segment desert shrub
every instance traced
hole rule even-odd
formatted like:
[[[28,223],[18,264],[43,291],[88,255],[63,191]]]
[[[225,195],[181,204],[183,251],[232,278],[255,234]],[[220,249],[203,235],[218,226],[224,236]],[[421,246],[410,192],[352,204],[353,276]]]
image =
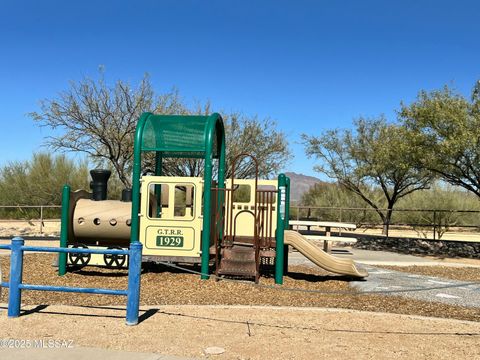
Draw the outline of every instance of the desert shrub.
[[[64,184],[70,184],[73,190],[80,189],[88,189],[89,183],[88,168],[85,162],[76,162],[68,158],[64,155],[52,155],[48,153],[38,153],[33,155],[32,160],[11,162],[0,169],[0,205],[59,205],[61,201],[62,188]],[[39,218],[39,209],[21,209],[17,208],[12,210],[0,209],[0,217],[5,218]],[[58,216],[58,210],[45,210],[44,216]]]

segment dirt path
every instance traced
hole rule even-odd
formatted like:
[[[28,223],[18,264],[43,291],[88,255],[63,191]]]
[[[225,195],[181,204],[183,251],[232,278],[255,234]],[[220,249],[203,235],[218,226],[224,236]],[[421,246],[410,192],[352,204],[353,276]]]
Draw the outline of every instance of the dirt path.
[[[137,326],[131,327],[124,326],[124,308],[96,308],[57,306],[49,306],[41,310],[16,319],[8,319],[3,308],[0,312],[0,326],[3,338],[28,339],[72,339],[74,345],[132,351],[153,352],[182,356],[201,357],[205,348],[215,346],[225,349],[224,354],[214,357],[220,359],[314,359],[323,358],[342,359],[346,358],[365,359],[377,358],[400,359],[436,359],[440,358],[465,359],[480,358],[480,324],[471,322],[375,313],[327,309],[202,306],[161,306],[147,309],[146,319]]]

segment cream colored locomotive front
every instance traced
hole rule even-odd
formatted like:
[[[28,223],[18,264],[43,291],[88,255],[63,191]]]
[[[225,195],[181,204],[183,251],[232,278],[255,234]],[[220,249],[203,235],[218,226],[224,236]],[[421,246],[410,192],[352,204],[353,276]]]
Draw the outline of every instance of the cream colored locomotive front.
[[[190,257],[200,257],[202,220],[202,197],[203,187],[201,178],[153,176],[142,176],[141,183],[140,240],[144,246],[143,254],[155,256]]]

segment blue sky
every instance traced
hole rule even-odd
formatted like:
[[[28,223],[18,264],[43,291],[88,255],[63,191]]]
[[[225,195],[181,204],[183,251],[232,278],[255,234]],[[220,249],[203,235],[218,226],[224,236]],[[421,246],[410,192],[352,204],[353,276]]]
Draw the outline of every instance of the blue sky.
[[[121,79],[137,83],[147,71],[156,90],[160,93],[176,86],[187,101],[212,101],[214,111],[237,111],[276,119],[279,127],[288,135],[295,157],[286,169],[313,175],[314,160],[306,159],[299,138],[300,133],[318,134],[323,130],[336,127],[348,128],[356,116],[373,116],[383,113],[393,121],[400,101],[411,102],[420,89],[434,89],[449,83],[467,96],[480,74],[480,48],[478,20],[480,6],[477,1],[225,1],[49,1],[1,1],[0,6],[0,166],[11,160],[29,159],[33,151],[39,151],[43,137],[49,135],[49,130],[38,128],[26,114],[38,110],[39,99],[54,97],[68,86],[69,81],[97,75],[99,66],[104,66],[109,80]]]

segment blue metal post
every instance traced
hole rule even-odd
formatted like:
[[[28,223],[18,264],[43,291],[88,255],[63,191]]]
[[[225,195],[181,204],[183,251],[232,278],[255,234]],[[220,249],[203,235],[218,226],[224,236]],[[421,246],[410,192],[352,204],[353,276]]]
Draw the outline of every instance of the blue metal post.
[[[129,325],[134,325],[138,324],[139,309],[140,291],[141,266],[142,260],[142,244],[137,241],[130,244],[129,267],[128,280],[127,301],[126,324]]]
[[[23,264],[23,252],[22,247],[24,244],[24,239],[18,237],[14,237],[11,242],[10,270],[9,285],[9,294],[8,313],[8,317],[13,318],[20,316],[21,296],[21,291],[20,286],[22,282]]]

